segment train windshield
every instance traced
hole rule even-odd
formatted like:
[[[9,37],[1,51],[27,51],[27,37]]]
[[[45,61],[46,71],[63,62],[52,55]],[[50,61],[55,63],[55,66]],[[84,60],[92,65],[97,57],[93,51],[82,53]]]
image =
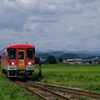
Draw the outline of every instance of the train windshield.
[[[19,59],[24,59],[24,52],[23,51],[19,51]]]
[[[8,53],[8,59],[16,59],[16,49],[14,48],[9,48],[7,49]]]
[[[28,48],[27,51],[27,59],[35,59],[35,48]]]

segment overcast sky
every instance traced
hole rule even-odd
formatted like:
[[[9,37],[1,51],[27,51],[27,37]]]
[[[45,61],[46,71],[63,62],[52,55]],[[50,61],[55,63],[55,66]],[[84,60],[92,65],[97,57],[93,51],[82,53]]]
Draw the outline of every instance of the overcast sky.
[[[85,50],[96,51],[100,51],[100,0],[0,0],[0,50],[1,50],[6,46],[9,44],[14,43],[24,43],[28,42],[30,44],[34,44],[37,50],[41,50],[43,51],[51,49],[54,50],[69,50],[74,51]]]

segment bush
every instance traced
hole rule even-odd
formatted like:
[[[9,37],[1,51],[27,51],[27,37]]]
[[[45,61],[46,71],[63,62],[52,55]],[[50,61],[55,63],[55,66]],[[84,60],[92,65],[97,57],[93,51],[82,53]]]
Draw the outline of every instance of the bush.
[[[53,64],[57,63],[55,58],[53,58],[55,57],[51,55],[47,57],[46,62],[50,62],[48,63]]]

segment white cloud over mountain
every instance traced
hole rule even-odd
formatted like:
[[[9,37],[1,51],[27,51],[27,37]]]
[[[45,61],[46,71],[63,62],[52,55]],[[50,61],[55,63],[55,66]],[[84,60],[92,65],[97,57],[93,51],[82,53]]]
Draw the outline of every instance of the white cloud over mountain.
[[[66,50],[89,50],[93,51],[94,50],[99,51],[100,49],[99,42],[100,44],[100,12],[100,8],[99,3],[100,5],[100,0],[0,0],[0,40],[1,40],[0,44],[0,48],[1,50],[6,46],[9,44],[14,43],[22,43],[29,42],[30,44],[34,44],[38,50],[49,50],[47,49],[61,50],[65,49]]]

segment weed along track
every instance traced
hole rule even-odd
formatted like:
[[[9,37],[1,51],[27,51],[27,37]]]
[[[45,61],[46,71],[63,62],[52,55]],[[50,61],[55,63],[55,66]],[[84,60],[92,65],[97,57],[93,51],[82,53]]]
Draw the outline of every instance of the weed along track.
[[[91,99],[89,100],[92,100],[92,98],[99,99],[100,99],[100,93],[96,93],[83,90],[78,89],[70,88],[65,87],[56,85],[52,85],[39,82],[28,81],[26,82],[15,81],[16,84],[19,85],[23,85],[25,89],[27,89],[32,95],[34,94],[38,96],[40,98],[44,100],[73,100],[75,99],[70,99],[72,94],[84,96],[91,97]],[[78,100],[80,99],[76,99],[74,100]]]

